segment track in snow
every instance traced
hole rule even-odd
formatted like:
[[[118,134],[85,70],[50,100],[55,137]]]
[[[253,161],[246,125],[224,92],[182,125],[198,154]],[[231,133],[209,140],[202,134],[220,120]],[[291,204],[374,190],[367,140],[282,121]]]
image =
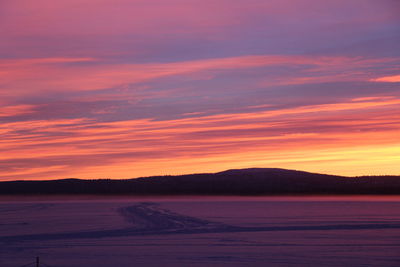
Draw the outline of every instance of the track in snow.
[[[233,232],[251,232],[274,231],[297,231],[340,230],[357,230],[380,229],[400,229],[400,222],[359,223],[322,225],[300,226],[295,225],[291,226],[242,227],[229,225],[179,214],[162,208],[156,203],[143,202],[134,205],[121,208],[117,211],[133,226],[125,228],[108,230],[87,231],[40,234],[20,235],[6,236],[0,237],[0,243],[18,242],[32,240],[43,240],[76,239],[101,238],[151,235],[184,234],[226,233]]]

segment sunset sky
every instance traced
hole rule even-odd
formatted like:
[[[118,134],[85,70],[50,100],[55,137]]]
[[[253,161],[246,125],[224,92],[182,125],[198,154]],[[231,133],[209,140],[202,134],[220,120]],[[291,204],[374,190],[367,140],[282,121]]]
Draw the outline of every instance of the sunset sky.
[[[392,0],[97,0],[1,0],[0,8],[0,180],[76,178],[132,178],[142,176],[220,171],[233,168],[262,167],[284,168],[343,175],[400,174],[400,1]]]

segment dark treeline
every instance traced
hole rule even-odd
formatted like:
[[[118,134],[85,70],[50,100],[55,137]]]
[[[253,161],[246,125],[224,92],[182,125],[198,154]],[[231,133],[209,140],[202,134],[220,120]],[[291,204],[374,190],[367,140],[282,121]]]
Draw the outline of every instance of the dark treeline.
[[[400,176],[368,176],[353,178],[279,169],[245,169],[241,170],[232,170],[211,174],[198,174],[174,176],[158,176],[142,178],[122,180],[101,179],[95,180],[68,179],[45,181],[14,181],[0,182],[0,194],[5,195],[32,194],[88,194],[111,195],[277,195],[312,194],[316,195],[327,194],[391,194],[396,195],[400,193]]]

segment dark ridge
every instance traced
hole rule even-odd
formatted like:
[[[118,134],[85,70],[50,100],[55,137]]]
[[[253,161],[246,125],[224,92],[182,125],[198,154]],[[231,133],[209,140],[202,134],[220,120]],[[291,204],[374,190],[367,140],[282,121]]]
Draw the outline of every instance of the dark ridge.
[[[0,182],[0,195],[63,194],[130,195],[257,195],[317,195],[340,194],[358,195],[362,194],[383,195],[400,195],[400,176],[373,176],[349,177],[329,175],[282,169],[256,168],[250,169],[234,169],[216,173],[195,174],[174,176],[158,176],[121,180],[104,179],[90,180],[84,180],[72,178],[59,180],[37,181],[10,181]]]

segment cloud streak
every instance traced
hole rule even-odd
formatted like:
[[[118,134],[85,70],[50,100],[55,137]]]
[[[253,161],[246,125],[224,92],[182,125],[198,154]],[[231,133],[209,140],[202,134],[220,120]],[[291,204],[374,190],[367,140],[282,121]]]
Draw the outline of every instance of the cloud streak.
[[[381,82],[392,82],[397,83],[395,82],[400,82],[400,75],[395,75],[393,76],[387,76],[374,79],[372,79],[372,81]]]

